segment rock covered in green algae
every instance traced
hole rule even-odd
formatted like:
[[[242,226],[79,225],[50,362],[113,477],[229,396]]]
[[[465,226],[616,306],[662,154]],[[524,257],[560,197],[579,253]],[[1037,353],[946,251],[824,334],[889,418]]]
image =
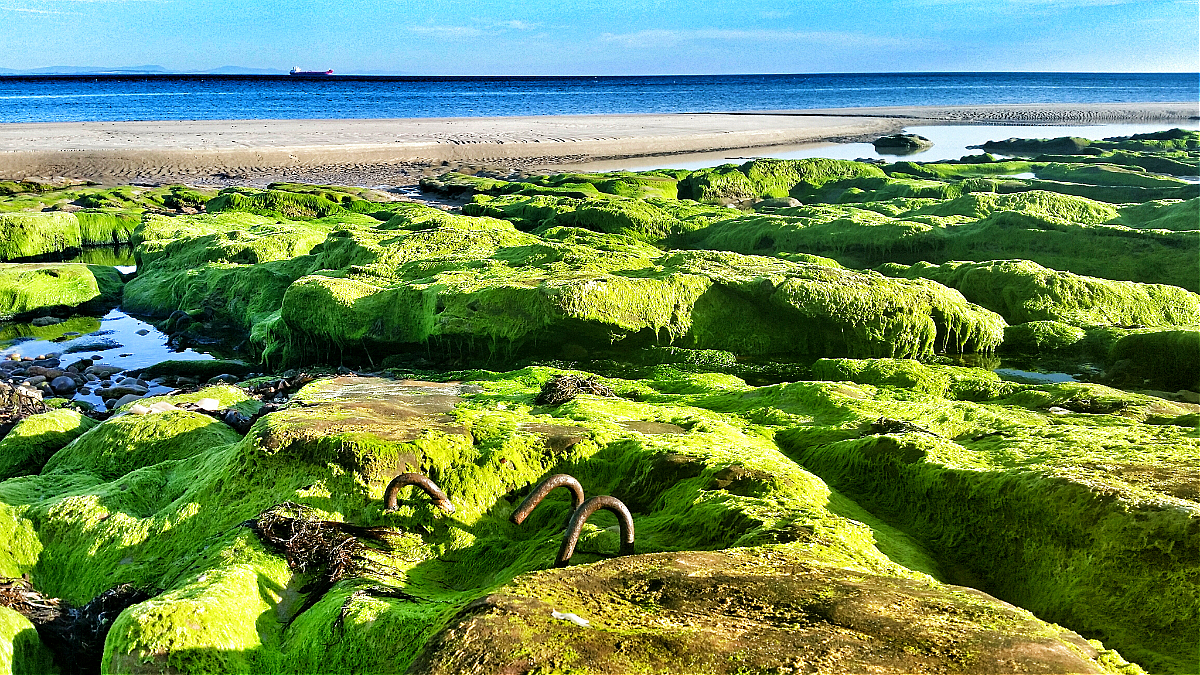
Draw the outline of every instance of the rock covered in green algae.
[[[1008,606],[934,582],[948,575],[921,545],[834,491],[798,463],[825,468],[812,457],[874,442],[873,462],[908,456],[937,474],[941,452],[980,453],[956,489],[1048,476],[1075,505],[1080,495],[1118,493],[1103,516],[1112,538],[1063,551],[1044,524],[1070,526],[1075,512],[1012,522],[1013,537],[985,536],[990,509],[976,499],[960,509],[934,494],[924,497],[955,523],[925,541],[960,570],[985,573],[945,551],[945,540],[971,539],[980,559],[1003,562],[989,579],[1050,580],[1038,592],[1051,598],[1066,591],[1080,623],[1141,654],[1172,653],[1170,636],[1187,617],[1187,563],[1151,564],[1128,556],[1139,547],[1164,545],[1183,561],[1196,536],[1172,529],[1189,514],[1185,498],[1164,496],[1176,510],[1150,511],[1155,491],[1183,489],[1079,451],[1107,433],[1108,450],[1132,458],[1148,425],[1109,415],[1054,416],[1047,406],[1079,407],[1108,395],[1122,415],[1164,414],[1169,406],[1113,390],[1014,386],[1026,397],[972,404],[865,384],[801,383],[753,388],[732,377],[669,372],[644,381],[605,381],[626,399],[583,396],[551,409],[531,401],[553,370],[533,368],[444,384],[347,377],[316,382],[297,394],[297,406],[265,416],[243,439],[180,412],[112,418],[61,451],[41,474],[0,482],[1,529],[22,554],[7,564],[13,575],[29,572],[41,591],[81,603],[117,582],[162,589],[162,595],[122,612],[109,635],[103,663],[112,672],[170,668],[179,672],[315,670],[404,670],[424,651],[418,665],[457,663],[456,628],[494,614],[470,603],[479,597],[537,597],[534,587],[564,596],[552,608],[596,621],[595,671],[620,670],[626,659],[648,658],[664,670],[696,670],[692,659],[739,653],[754,659],[823,658],[850,671],[885,662],[907,672],[923,664],[969,664],[998,644],[1042,645],[1040,669],[1088,672],[1112,665],[1083,643]],[[398,528],[392,552],[378,552],[379,572],[338,583],[322,597],[306,597],[304,582],[239,523],[284,500],[307,504],[325,518]],[[645,555],[522,577],[552,564],[568,502],[554,494],[519,528],[507,516],[533,483],[562,470],[580,477],[588,494],[615,494],[635,512],[638,554],[750,547],[724,553]],[[749,618],[713,619],[764,622],[762,606],[816,637],[862,633],[839,658],[773,623],[774,656],[739,641],[704,642],[705,627],[684,604],[710,601],[658,592],[707,580],[740,590]],[[416,469],[434,478],[456,505],[454,517],[443,516],[421,492],[402,493],[399,511],[382,514],[379,496],[390,477]],[[623,588],[636,588],[684,624],[668,631],[678,650],[604,651],[614,630],[632,645],[662,644],[663,627],[647,624],[644,611],[628,612]],[[1156,599],[1160,620],[1133,634],[1096,607],[1096,599],[1118,595],[1125,611]],[[1047,563],[1070,554],[1086,590],[1055,574],[1023,576],[1036,559],[1015,544],[1040,547]],[[1185,429],[1155,427],[1162,451],[1135,459],[1145,464],[1197,452]],[[602,516],[584,530],[577,559],[585,564],[617,545]],[[865,427],[882,415],[904,419],[926,431],[878,436]],[[491,622],[497,646],[525,634],[506,628],[516,613]],[[945,626],[973,637],[980,649],[953,649]],[[573,640],[552,617],[522,624]],[[602,600],[601,611],[566,602],[583,589]],[[194,393],[237,404],[236,388],[221,387]],[[877,617],[882,597],[898,612],[888,624]],[[1109,468],[1085,481],[1079,469],[1094,462]],[[670,571],[677,558],[695,566],[688,577]],[[1017,489],[1016,511],[1039,504]],[[994,584],[1001,595],[1023,591],[1019,584]],[[814,600],[786,616],[778,614],[811,594]],[[1036,449],[1037,463],[1013,461]],[[1060,434],[1053,420],[1071,424],[1072,433]],[[896,634],[913,637],[908,651]],[[1128,450],[1111,446],[1123,434]]]
[[[237,231],[180,239],[160,221],[147,222],[166,237],[152,256],[143,252],[144,270],[126,289],[125,306],[135,311],[162,315],[176,310],[212,312],[218,320],[246,329],[255,326],[255,339],[269,356],[289,360],[327,358],[313,348],[374,349],[378,355],[428,342],[454,342],[492,351],[537,347],[567,329],[589,344],[605,346],[624,339],[678,341],[686,345],[752,354],[804,353],[919,355],[938,350],[986,350],[998,345],[1004,322],[937,284],[898,280],[817,264],[705,252],[668,253],[622,236],[550,225],[536,233],[523,233],[502,219],[450,215],[433,208],[405,205],[382,223],[370,219],[333,224],[329,219],[298,224],[288,237],[286,224],[236,216]],[[195,222],[197,228],[219,228],[223,215],[172,218]],[[315,245],[323,226],[328,235]]]
[[[838,568],[798,554],[789,545],[715,552],[677,552],[619,558],[590,565],[527,575],[467,605],[433,638],[408,672],[422,673],[545,671],[592,673],[665,672],[741,673],[746,672],[877,672],[881,673],[976,672],[1103,673],[1099,651],[1078,635],[1037,621],[1032,615],[973,590]]]
[[[71,263],[0,263],[0,318],[9,318],[66,309],[95,310],[115,306],[121,299],[123,284],[120,274],[112,267]]]
[[[1028,260],[1000,260],[978,263],[955,261],[937,265],[919,263],[909,266],[890,264],[880,270],[891,276],[932,279],[960,291],[970,301],[997,312],[1013,325],[1033,321],[1055,321],[1077,326],[1182,326],[1200,323],[1200,295],[1174,286],[1107,280],[1048,269]]]
[[[83,433],[95,426],[96,422],[70,409],[59,409],[28,417],[18,423],[0,442],[0,480],[39,472],[46,461],[55,453]]]
[[[51,653],[42,642],[32,623],[16,611],[0,605],[0,673],[15,675],[42,675],[55,674],[59,672]]]
[[[879,138],[873,141],[874,148],[883,152],[900,150],[905,153],[920,151],[930,147],[934,144],[930,139],[916,134],[906,133],[899,133]]]
[[[1138,387],[1149,384],[1170,389],[1187,389],[1200,392],[1200,327],[1195,326],[1176,330],[1138,331],[1120,338],[1113,345],[1107,360],[1114,365],[1113,381]]]

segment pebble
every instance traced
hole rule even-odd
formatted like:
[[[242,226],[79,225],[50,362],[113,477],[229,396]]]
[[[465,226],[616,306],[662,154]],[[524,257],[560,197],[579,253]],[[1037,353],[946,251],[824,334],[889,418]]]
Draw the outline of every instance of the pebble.
[[[62,375],[53,379],[50,383],[50,385],[54,392],[61,395],[66,395],[73,394],[77,388],[77,384],[74,379],[64,375]]]
[[[109,396],[114,398],[131,395],[138,399],[148,393],[148,388],[135,385],[122,385],[118,384],[111,387],[107,390]]]
[[[110,405],[110,408],[115,409],[119,408],[127,404],[140,400],[141,396],[131,393],[123,396]]]
[[[148,335],[150,331],[147,329],[141,329],[135,332],[139,335],[145,336],[143,335]]]
[[[150,413],[151,409],[141,404],[135,404],[130,408],[129,413],[136,415],[145,415]]]

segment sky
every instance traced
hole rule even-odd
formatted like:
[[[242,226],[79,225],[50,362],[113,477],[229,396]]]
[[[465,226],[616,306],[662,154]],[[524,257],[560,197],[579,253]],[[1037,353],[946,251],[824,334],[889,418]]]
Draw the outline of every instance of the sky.
[[[268,2],[225,0],[0,0],[0,68],[23,70],[59,65],[111,68],[155,64],[174,71],[201,72],[225,66],[276,69],[332,69],[339,74],[384,73],[424,75],[568,75],[991,71],[1191,72],[1200,71],[1200,4],[1195,0],[661,0],[389,0],[295,0]]]

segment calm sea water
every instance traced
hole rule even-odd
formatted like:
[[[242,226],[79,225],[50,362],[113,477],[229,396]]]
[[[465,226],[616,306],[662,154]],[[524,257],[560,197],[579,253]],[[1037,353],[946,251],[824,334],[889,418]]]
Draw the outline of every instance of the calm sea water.
[[[904,105],[958,105],[1018,103],[1079,103],[1193,101],[1200,99],[1200,75],[1188,74],[984,73],[924,73],[916,74],[853,74],[619,77],[363,77],[299,78],[288,76],[0,76],[0,122],[111,121],[134,120],[466,117],[527,115],[698,112]]]

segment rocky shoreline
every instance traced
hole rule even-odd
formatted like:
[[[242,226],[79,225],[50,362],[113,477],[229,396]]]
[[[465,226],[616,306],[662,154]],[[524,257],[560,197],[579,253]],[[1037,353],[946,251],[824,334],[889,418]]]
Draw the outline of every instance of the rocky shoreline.
[[[1200,534],[1200,228],[1200,186],[1184,181],[1200,162],[1200,133],[1181,130],[1125,138],[1009,140],[954,162],[761,160],[706,169],[564,174],[475,170],[426,175],[423,201],[365,188],[278,182],[264,188],[1,183],[10,251],[32,257],[104,240],[135,245],[136,274],[84,263],[0,263],[0,312],[43,330],[75,312],[122,310],[153,321],[172,346],[217,345],[240,356],[124,368],[86,349],[13,353],[0,366],[12,424],[0,453],[0,664],[12,672],[703,672],[1189,672],[1195,665]],[[573,503],[559,490],[518,525],[509,519],[535,485],[550,475],[571,474],[586,495],[615,498],[633,515],[631,526],[602,513],[581,524],[570,567],[551,570]],[[63,622],[60,606],[94,619],[100,598],[113,603],[100,648],[53,636],[96,634]],[[431,478],[447,504],[406,486],[385,509],[385,485],[410,472]],[[103,394],[104,410],[71,398],[82,389]]]

